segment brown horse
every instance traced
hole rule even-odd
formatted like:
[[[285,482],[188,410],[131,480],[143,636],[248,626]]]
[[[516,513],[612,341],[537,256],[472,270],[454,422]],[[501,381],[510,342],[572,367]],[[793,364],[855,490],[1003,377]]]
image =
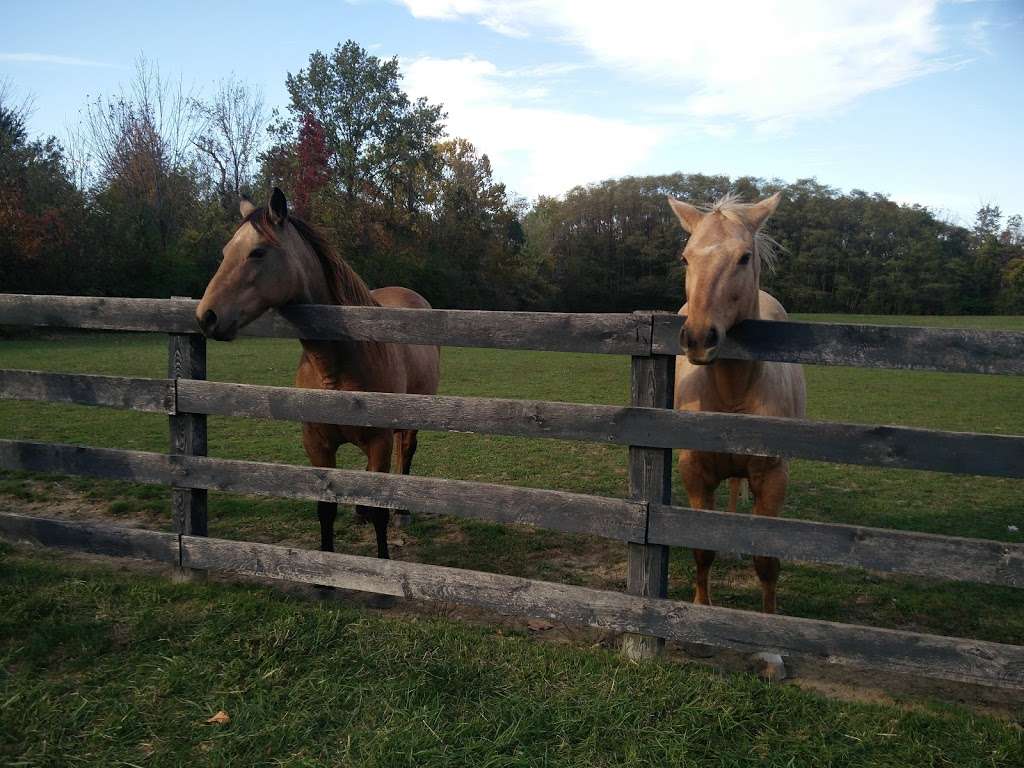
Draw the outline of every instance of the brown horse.
[[[730,328],[746,319],[785,320],[788,316],[779,301],[758,288],[762,267],[771,263],[773,243],[760,229],[777,207],[780,197],[778,193],[755,204],[743,204],[735,196],[727,196],[706,210],[669,198],[669,202],[689,238],[684,251],[686,303],[678,312],[685,317],[680,341],[686,356],[676,358],[675,408],[679,410],[739,413],[784,417],[805,416],[805,384],[801,366],[792,364],[717,359],[718,347]],[[732,478],[730,506],[734,512],[740,478],[746,478],[754,497],[754,515],[778,516],[783,504],[788,478],[787,463],[780,458],[682,450],[678,466],[692,508],[713,509],[715,490],[724,479]],[[764,612],[775,613],[779,559],[754,556],[754,566],[762,587]],[[711,605],[708,577],[716,552],[694,549],[696,564],[695,603]]]
[[[245,197],[241,202],[242,223],[223,250],[223,260],[197,307],[197,321],[205,336],[223,341],[232,340],[240,329],[270,309],[290,304],[323,304],[417,308],[431,308],[427,301],[412,290],[392,286],[372,291],[316,230],[298,218],[289,216],[285,195],[274,187],[269,207],[259,209]],[[439,347],[372,342],[301,340],[303,350],[294,384],[302,388],[422,394],[436,394],[439,381]],[[397,430],[304,423],[303,444],[310,462],[317,467],[335,467],[337,448],[351,442],[367,456],[367,471],[390,472],[393,452],[398,470],[408,475],[417,445],[417,430]],[[358,517],[374,523],[379,558],[388,558],[387,530],[389,509],[356,506]],[[338,511],[336,502],[318,502],[322,551],[334,551],[334,522]]]

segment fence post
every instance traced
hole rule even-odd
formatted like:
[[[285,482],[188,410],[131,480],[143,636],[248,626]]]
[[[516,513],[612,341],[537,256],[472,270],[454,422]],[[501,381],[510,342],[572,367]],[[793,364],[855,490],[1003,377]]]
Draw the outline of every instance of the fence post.
[[[671,477],[672,449],[629,446],[629,482],[631,498],[645,502],[667,504],[671,503]],[[675,357],[667,355],[633,356],[631,367],[631,406],[673,408]],[[669,552],[668,546],[628,543],[627,592],[633,595],[662,598],[667,597]],[[664,638],[635,634],[628,634],[623,637],[622,651],[630,659],[650,658],[659,655],[664,649]]]
[[[169,334],[168,371],[169,378],[206,379],[206,339],[200,333],[186,334]],[[207,536],[207,491],[203,489],[186,489],[174,487],[172,491],[172,514],[174,529],[180,535]],[[170,442],[170,453],[177,454],[205,456],[207,452],[207,429],[206,416],[201,414],[176,414],[169,416]],[[201,576],[205,571],[181,571],[180,575],[186,579]]]

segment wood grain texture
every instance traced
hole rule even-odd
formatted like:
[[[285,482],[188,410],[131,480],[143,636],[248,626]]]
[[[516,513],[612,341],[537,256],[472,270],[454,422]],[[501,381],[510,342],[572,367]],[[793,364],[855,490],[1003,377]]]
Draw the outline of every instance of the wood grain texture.
[[[902,427],[850,424],[720,413],[671,411],[666,409],[494,399],[294,389],[180,379],[175,390],[177,413],[213,414],[391,428],[412,427],[423,429],[588,441],[658,448],[686,448],[729,453],[771,455],[839,463],[989,476],[1024,477],[1024,437],[952,432]],[[167,409],[167,381],[0,370],[0,397],[53,400],[150,411]]]
[[[206,379],[206,340],[202,335],[194,334],[170,334],[168,345],[168,377],[176,382],[181,378],[192,380]],[[169,417],[170,453],[176,455],[205,456],[207,452],[207,420],[204,414],[182,413],[176,404],[175,413]],[[175,487],[172,491],[172,515],[177,532],[205,536],[208,528],[207,493],[205,489]]]
[[[150,560],[178,564],[180,559],[178,534],[109,525],[91,522],[54,520],[0,512],[0,535],[7,540],[94,554]]]
[[[671,504],[672,450],[631,445],[629,449],[629,491],[632,499],[650,504]],[[674,357],[660,356],[653,357],[633,356],[631,363],[631,402],[633,406],[657,409],[672,408],[674,377]],[[642,544],[632,543],[628,544],[627,571],[627,590],[630,594],[648,597],[663,598],[667,596],[668,582],[669,548],[660,544],[650,544],[648,539]],[[627,634],[622,639],[622,652],[628,658],[634,659],[655,657],[663,652],[665,640],[661,637]]]
[[[787,321],[749,320],[731,329],[719,353],[722,358],[878,368],[909,369],[966,373],[1024,375],[1024,332],[869,325],[810,323]],[[653,319],[654,329],[653,354],[683,354],[679,338],[684,317],[658,314]]]
[[[314,339],[353,339],[418,344],[587,352],[607,354],[649,354],[651,345],[651,315],[441,310],[306,305],[289,307],[279,312],[271,312],[242,330],[242,336],[280,337]],[[189,333],[197,331],[195,316],[197,301],[182,299],[166,300],[0,294],[0,325]]]
[[[346,338],[404,343],[532,349],[638,355],[680,353],[679,332],[683,318],[665,313],[604,314],[430,310],[306,305],[268,314],[242,331],[243,335],[321,339]],[[721,350],[722,357],[816,364],[998,374],[1024,374],[1024,332],[815,323],[747,321],[731,331]],[[0,325],[189,333],[195,330],[195,300],[169,300],[0,294]]]
[[[414,599],[468,604],[508,614],[542,617],[572,624],[585,624],[617,631],[709,644],[741,651],[808,655],[834,663],[1024,689],[1024,647],[741,611],[636,596],[494,574],[349,555],[308,551],[269,545],[184,536],[182,540],[182,564],[189,567],[221,570],[254,576],[335,586]]]
[[[241,493],[413,509],[508,523],[527,524],[643,544],[645,533],[645,509],[642,503],[562,492],[428,478],[205,458],[169,457],[163,454],[20,441],[0,440],[0,469],[90,476],[149,484],[169,484]],[[1024,587],[1024,546],[1019,544],[789,519],[775,519],[652,504],[646,532],[648,543],[714,549],[946,579]]]
[[[102,406],[146,412],[174,413],[175,397],[174,383],[167,379],[154,379],[55,373],[25,370],[0,369],[0,399],[8,399]]]
[[[1024,545],[1000,542],[858,526],[776,518],[757,517],[749,515],[652,504],[648,524],[648,541],[662,544],[777,557],[788,560],[864,568],[870,570],[918,575],[947,580],[972,582],[1024,588]]]
[[[151,484],[171,484],[184,489],[204,489],[236,493],[326,501],[444,514],[505,523],[522,524],[625,541],[644,541],[646,506],[626,500],[549,490],[381,473],[242,461],[52,444],[0,440],[0,468],[90,476]]]
[[[179,410],[212,414],[394,428],[400,427],[577,440],[658,448],[683,448],[730,453],[766,455],[892,468],[929,470],[960,474],[1024,477],[1024,437],[952,432],[902,427],[849,424],[737,414],[675,411],[666,408],[632,407],[475,398],[311,390],[181,380],[177,392]]]
[[[812,656],[831,662],[1013,688],[1024,688],[1024,647],[962,639],[715,608],[451,568],[184,535],[180,539],[180,561],[183,567],[224,571],[259,577],[319,584],[423,600],[469,604],[507,614],[533,616],[627,632],[654,634],[679,641],[705,643],[747,652],[763,651]],[[177,563],[179,553],[179,536],[101,524],[50,520],[0,513],[0,533],[4,538],[87,552]]]

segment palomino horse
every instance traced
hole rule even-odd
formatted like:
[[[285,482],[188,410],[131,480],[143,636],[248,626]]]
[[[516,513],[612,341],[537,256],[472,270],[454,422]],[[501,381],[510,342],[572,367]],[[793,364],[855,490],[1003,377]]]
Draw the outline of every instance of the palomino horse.
[[[427,301],[414,291],[400,287],[388,287],[370,291],[362,280],[313,227],[288,214],[286,197],[279,189],[274,187],[269,207],[259,209],[245,197],[241,202],[242,223],[223,250],[223,260],[197,307],[197,320],[205,336],[224,341],[233,339],[240,329],[270,309],[290,304],[323,304],[417,308],[431,308]],[[439,381],[439,347],[370,342],[301,340],[303,350],[296,377],[296,387],[319,389],[422,394],[436,394]],[[417,444],[417,430],[398,430],[304,423],[303,444],[310,462],[317,467],[335,467],[337,448],[351,442],[367,456],[367,471],[390,472],[393,451],[397,469],[408,475]],[[389,509],[356,506],[359,517],[374,523],[379,558],[388,558],[387,530]],[[322,551],[334,551],[334,522],[338,511],[336,502],[318,502]]]
[[[755,204],[742,204],[736,196],[727,196],[706,210],[669,198],[669,202],[689,238],[684,251],[686,303],[678,313],[685,317],[680,341],[686,356],[676,358],[675,409],[750,414],[781,417],[803,417],[805,413],[805,383],[801,366],[793,364],[717,359],[718,348],[730,328],[746,319],[785,320],[788,316],[778,300],[758,288],[762,267],[771,264],[773,243],[760,229],[777,207],[780,197],[778,193]],[[787,463],[780,458],[682,450],[678,465],[692,508],[712,509],[715,490],[724,479],[732,479],[731,507],[734,512],[738,478],[746,478],[754,497],[753,514],[777,517],[783,504],[788,478]],[[779,559],[754,556],[754,566],[762,587],[764,612],[775,613]],[[708,578],[715,551],[694,550],[696,565],[695,603],[711,605]]]

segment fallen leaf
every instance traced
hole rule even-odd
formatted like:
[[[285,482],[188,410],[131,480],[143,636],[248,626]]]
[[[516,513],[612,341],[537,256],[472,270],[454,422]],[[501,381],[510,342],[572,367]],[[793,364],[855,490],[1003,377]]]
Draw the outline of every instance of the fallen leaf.
[[[218,712],[205,721],[209,724],[223,725],[230,722],[230,717],[227,712],[223,710],[219,710]]]
[[[527,622],[527,627],[530,631],[537,632],[549,630],[553,628],[554,624],[549,621],[541,619],[529,619]]]

